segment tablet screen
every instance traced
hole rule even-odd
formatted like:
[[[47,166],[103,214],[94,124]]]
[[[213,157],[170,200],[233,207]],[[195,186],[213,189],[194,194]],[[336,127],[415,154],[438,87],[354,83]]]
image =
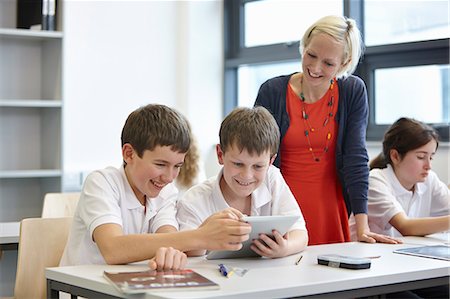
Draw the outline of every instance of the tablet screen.
[[[259,257],[259,255],[249,248],[253,239],[257,239],[260,233],[262,233],[272,237],[272,230],[274,229],[278,231],[283,235],[286,233],[299,218],[299,215],[284,215],[282,216],[279,215],[275,216],[246,216],[241,219],[251,224],[252,228],[249,239],[243,243],[243,247],[237,251],[230,251],[226,250],[220,251],[213,251],[209,252],[206,258],[209,259],[240,258],[247,257]]]
[[[445,260],[450,261],[450,248],[449,246],[441,245],[432,245],[434,246],[429,246],[415,247],[405,248],[394,250],[394,253],[398,253],[417,256]]]

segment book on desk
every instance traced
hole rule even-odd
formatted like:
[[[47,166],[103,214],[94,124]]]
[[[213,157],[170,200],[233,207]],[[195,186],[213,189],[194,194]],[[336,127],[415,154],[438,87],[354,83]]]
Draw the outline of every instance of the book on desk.
[[[214,289],[218,289],[220,288],[218,284],[190,269],[185,269],[183,270],[173,270],[157,271],[153,270],[134,272],[110,272],[104,271],[104,278],[108,281],[121,292],[126,293],[141,293],[149,291],[158,291],[165,290],[178,291],[176,290],[184,291],[188,289],[201,290]]]

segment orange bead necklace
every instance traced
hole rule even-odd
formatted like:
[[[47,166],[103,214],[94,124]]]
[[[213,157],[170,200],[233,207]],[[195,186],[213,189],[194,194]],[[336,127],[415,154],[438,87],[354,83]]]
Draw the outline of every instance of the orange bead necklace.
[[[330,120],[334,115],[333,112],[334,101],[333,88],[335,83],[335,79],[330,80],[330,86],[328,91],[329,95],[329,99],[327,104],[328,108],[328,111],[325,117],[322,127],[314,128],[311,124],[309,120],[309,115],[306,110],[306,105],[305,101],[306,101],[303,91],[303,75],[300,81],[301,85],[301,89],[300,96],[302,104],[302,118],[304,123],[305,129],[304,133],[308,143],[309,148],[308,149],[312,155],[315,162],[320,162],[321,157],[329,150],[328,146],[332,136],[332,134],[329,127],[326,136],[326,139],[323,151],[318,155],[315,154],[311,144],[310,137],[309,138],[310,133],[317,133],[323,128],[327,128]]]

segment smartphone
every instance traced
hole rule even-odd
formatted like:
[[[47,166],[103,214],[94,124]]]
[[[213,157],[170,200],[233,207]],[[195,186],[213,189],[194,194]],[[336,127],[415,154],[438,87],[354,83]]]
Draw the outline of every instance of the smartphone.
[[[370,268],[371,264],[371,260],[367,258],[363,258],[347,256],[340,255],[334,254],[328,254],[324,255],[320,255],[317,257],[318,261],[318,264],[338,268],[343,268],[356,270],[359,269],[366,269]]]

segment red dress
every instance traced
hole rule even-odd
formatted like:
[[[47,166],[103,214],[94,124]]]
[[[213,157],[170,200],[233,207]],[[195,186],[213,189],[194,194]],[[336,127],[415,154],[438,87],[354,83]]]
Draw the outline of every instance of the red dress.
[[[308,231],[310,245],[350,241],[348,218],[341,185],[337,173],[335,151],[338,126],[334,117],[330,118],[326,127],[322,127],[329,111],[336,115],[338,104],[338,85],[334,82],[334,87],[325,94],[323,98],[312,104],[303,104],[301,100],[295,93],[289,83],[287,93],[287,111],[290,118],[290,125],[281,143],[281,172],[294,195],[303,213]],[[305,123],[302,117],[303,105],[307,113],[309,123]],[[309,129],[309,143],[304,131],[310,127],[316,128],[313,133]],[[331,97],[332,92],[335,100],[331,109],[328,104]],[[310,151],[310,143],[315,157],[319,157],[320,161],[316,161]],[[327,135],[330,131],[331,138],[327,144]],[[328,151],[324,152],[325,145],[329,146]]]

